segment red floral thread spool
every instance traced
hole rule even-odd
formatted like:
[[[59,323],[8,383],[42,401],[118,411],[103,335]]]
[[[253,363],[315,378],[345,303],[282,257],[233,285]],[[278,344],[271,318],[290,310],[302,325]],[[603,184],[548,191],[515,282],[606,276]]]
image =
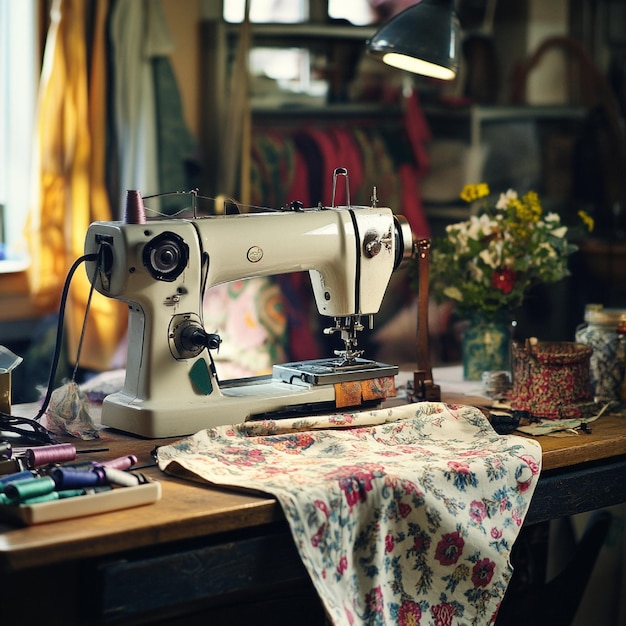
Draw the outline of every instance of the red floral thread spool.
[[[511,407],[516,410],[528,411],[535,417],[549,419],[561,419],[581,417],[584,405],[592,402],[593,398],[590,377],[590,360],[592,349],[588,346],[573,342],[533,342],[527,341],[523,344],[514,341],[512,346],[513,366],[513,386]]]

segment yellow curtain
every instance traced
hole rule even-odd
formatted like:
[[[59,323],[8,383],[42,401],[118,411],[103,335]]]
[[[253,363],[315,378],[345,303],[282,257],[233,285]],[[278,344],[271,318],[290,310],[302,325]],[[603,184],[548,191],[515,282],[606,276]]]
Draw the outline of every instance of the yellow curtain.
[[[63,283],[70,265],[83,253],[85,233],[93,220],[111,220],[111,211],[105,188],[105,120],[106,64],[105,31],[108,0],[87,3],[82,0],[54,0],[50,15],[51,21],[46,40],[39,95],[37,119],[37,164],[39,187],[29,218],[28,235],[32,262],[29,274],[32,298],[37,310],[49,312],[58,308]],[[103,370],[109,367],[127,326],[127,308],[121,303],[94,293],[90,308],[80,365],[89,369]],[[75,359],[90,287],[85,271],[80,269],[75,275],[66,310],[66,327],[69,359]],[[95,23],[91,53],[91,72],[87,70],[86,11],[91,7],[94,11]]]

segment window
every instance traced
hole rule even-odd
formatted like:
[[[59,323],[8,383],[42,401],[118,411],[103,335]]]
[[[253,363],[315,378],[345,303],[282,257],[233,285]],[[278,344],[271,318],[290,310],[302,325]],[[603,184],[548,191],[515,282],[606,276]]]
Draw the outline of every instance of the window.
[[[250,21],[260,23],[296,23],[306,21],[309,16],[309,0],[250,0]],[[370,25],[373,20],[373,13],[368,0],[328,0],[328,14],[331,19],[344,19],[355,25]],[[223,16],[225,21],[235,23],[243,21],[245,6],[245,0],[223,0]]]
[[[37,85],[36,0],[7,0],[0,2],[0,219],[0,271],[12,271],[23,268],[25,264],[25,245],[23,232],[31,197],[31,161]]]
[[[308,20],[308,0],[250,0],[250,21],[258,23],[296,23]],[[223,14],[225,21],[235,23],[243,21],[245,6],[245,0],[224,0],[223,7]]]
[[[252,78],[250,95],[252,104],[259,107],[267,106],[272,107],[291,104],[323,105],[327,103],[329,84],[325,76],[328,71],[326,54],[306,47],[275,47],[260,45],[252,47],[249,57],[250,74]],[[254,23],[269,24],[295,24],[309,21],[310,13],[309,9],[311,0],[250,0],[250,21]],[[372,12],[368,0],[328,0],[328,16],[333,19],[343,19],[355,25],[371,24]],[[245,12],[245,0],[223,0],[223,17],[226,22],[239,23],[243,20]]]

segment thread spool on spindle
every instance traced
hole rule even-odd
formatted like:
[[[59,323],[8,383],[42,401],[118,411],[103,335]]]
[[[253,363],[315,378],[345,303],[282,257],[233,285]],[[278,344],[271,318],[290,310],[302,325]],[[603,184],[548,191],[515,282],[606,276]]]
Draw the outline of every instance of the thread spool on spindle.
[[[141,193],[137,190],[127,190],[125,211],[124,214],[124,222],[127,224],[146,224],[146,219],[145,209]]]
[[[27,448],[24,455],[28,468],[34,468],[49,464],[62,463],[74,460],[76,457],[76,448],[71,444],[64,443],[36,448]]]

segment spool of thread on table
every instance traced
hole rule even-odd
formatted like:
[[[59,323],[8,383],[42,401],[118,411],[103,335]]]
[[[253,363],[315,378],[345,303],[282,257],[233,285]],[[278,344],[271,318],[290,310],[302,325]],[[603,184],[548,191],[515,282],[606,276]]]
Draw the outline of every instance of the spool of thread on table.
[[[71,489],[60,490],[53,492],[58,495],[58,499],[65,499],[77,497],[85,495],[92,495],[98,493],[107,491],[111,491],[112,487],[109,485],[99,485],[95,487],[87,487],[83,488]]]
[[[137,457],[133,455],[129,455],[117,458],[99,463],[100,466],[107,468],[111,468],[120,470],[124,470],[128,469],[137,463]]]
[[[33,473],[29,470],[24,470],[19,472],[10,474],[0,477],[0,493],[4,492],[6,484],[19,480],[24,480],[33,478]]]
[[[103,470],[108,482],[114,485],[125,487],[131,487],[146,483],[147,481],[146,477],[139,473],[126,472],[113,468],[104,467]]]
[[[66,443],[25,449],[25,457],[26,463],[29,468],[40,467],[40,466],[71,461],[76,458],[76,448],[71,444]]]
[[[31,505],[58,500],[59,496],[58,492],[53,491],[46,494],[36,497],[30,498],[20,501],[20,504],[29,506]]]
[[[72,468],[60,467],[55,467],[50,472],[50,476],[59,490],[74,489],[95,486],[103,483],[103,477],[99,474],[90,470],[85,471]]]
[[[55,482],[50,476],[45,476],[40,478],[33,478],[13,481],[5,485],[5,493],[12,501],[23,501],[42,496],[51,493],[55,488]]]

